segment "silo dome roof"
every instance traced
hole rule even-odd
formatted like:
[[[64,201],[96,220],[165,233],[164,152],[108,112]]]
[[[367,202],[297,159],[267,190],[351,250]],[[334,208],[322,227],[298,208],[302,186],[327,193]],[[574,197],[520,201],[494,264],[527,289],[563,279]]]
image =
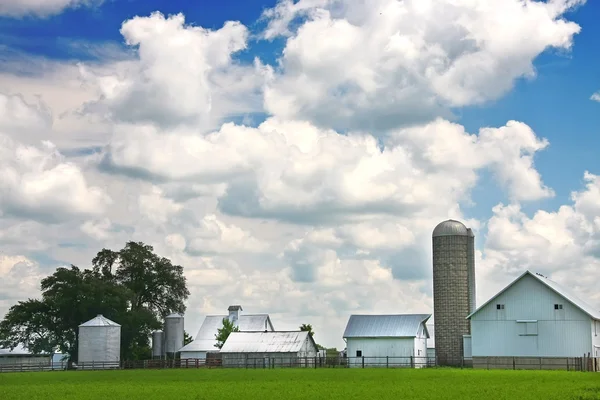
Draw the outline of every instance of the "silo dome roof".
[[[469,236],[469,231],[466,226],[462,223],[458,221],[449,219],[440,223],[434,228],[433,232],[432,237],[447,236]]]
[[[112,321],[100,314],[94,318],[86,322],[79,325],[81,327],[94,327],[103,326],[101,327],[110,326],[120,326],[120,325],[113,321]]]

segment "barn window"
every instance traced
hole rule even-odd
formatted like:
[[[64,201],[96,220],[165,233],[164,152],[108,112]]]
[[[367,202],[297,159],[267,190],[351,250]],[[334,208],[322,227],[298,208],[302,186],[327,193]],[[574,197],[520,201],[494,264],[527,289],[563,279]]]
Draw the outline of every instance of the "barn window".
[[[497,320],[505,320],[506,318],[505,308],[505,304],[498,304],[496,305],[497,315]]]
[[[518,327],[518,332],[519,336],[534,336],[538,335],[538,332],[537,321],[517,321]]]
[[[554,304],[554,308],[555,320],[564,320],[565,318],[565,312],[563,308],[563,304]]]
[[[362,352],[361,350],[357,350],[356,353],[356,357],[362,357]]]

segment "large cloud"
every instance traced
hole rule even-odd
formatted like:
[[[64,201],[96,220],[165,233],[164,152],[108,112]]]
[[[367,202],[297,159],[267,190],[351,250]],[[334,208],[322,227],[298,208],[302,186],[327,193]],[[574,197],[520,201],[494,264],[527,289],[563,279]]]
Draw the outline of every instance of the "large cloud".
[[[260,109],[260,87],[263,81],[263,72],[251,66],[242,65],[232,59],[233,55],[247,48],[248,29],[239,22],[226,22],[218,31],[185,25],[185,18],[181,13],[167,18],[157,12],[148,17],[136,17],[123,23],[121,31],[127,45],[137,47],[139,58],[125,65],[118,71],[100,73],[85,65],[81,68],[83,80],[98,88],[99,100],[87,103],[82,112],[100,114],[111,120],[129,123],[152,123],[168,126],[186,124],[204,128],[215,126],[222,118],[253,112]]]
[[[499,97],[511,89],[516,79],[535,76],[533,60],[548,48],[567,50],[571,47],[573,38],[581,29],[578,25],[563,19],[563,14],[573,6],[583,4],[585,0],[530,1],[512,0],[405,0],[342,1],[322,0],[284,0],[264,14],[270,22],[264,36],[271,38],[283,35],[288,37],[281,59],[281,70],[267,86],[265,94],[266,109],[283,118],[307,118],[320,125],[344,129],[362,128],[378,131],[399,125],[425,121],[436,115],[448,115],[448,108],[482,103]]]
[[[100,188],[89,184],[79,166],[65,159],[51,142],[43,141],[40,146],[30,146],[19,143],[12,138],[22,132],[32,129],[49,129],[51,120],[46,111],[26,103],[18,96],[7,96],[0,93],[0,169],[2,173],[0,177],[0,212],[7,216],[16,216],[55,222],[70,217],[102,213],[111,200]]]
[[[227,124],[217,132],[201,135],[189,129],[160,130],[152,126],[126,126],[118,128],[104,158],[105,168],[160,181],[178,180],[206,184],[225,183],[229,186],[220,197],[219,204],[222,211],[240,216],[278,218],[307,223],[350,216],[358,220],[371,215],[391,214],[396,215],[445,214],[459,202],[464,201],[477,181],[477,170],[490,168],[514,201],[533,200],[553,196],[552,190],[544,186],[532,162],[533,155],[547,146],[547,141],[538,138],[526,124],[512,121],[502,128],[484,128],[477,136],[466,133],[462,126],[439,119],[421,127],[393,131],[383,150],[374,137],[362,134],[341,135],[331,130],[321,130],[307,122],[296,122],[268,119],[256,128]]]

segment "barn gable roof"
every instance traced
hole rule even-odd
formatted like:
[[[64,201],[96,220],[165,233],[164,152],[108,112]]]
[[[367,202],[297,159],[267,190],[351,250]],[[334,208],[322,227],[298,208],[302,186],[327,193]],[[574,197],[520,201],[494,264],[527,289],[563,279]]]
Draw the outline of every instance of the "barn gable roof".
[[[590,305],[575,295],[572,291],[542,275],[527,270],[508,285],[466,317],[469,319],[478,312],[492,302],[498,297],[509,289],[519,281],[527,276],[531,276],[551,290],[572,304],[590,317],[596,320],[600,320],[600,312]]]
[[[215,337],[222,326],[223,319],[229,317],[226,315],[208,315],[205,319],[198,332],[194,340],[179,350],[181,352],[187,352],[208,351],[217,352],[220,350],[215,346],[217,342]],[[237,321],[237,325],[240,331],[245,332],[255,332],[269,330],[273,330],[273,326],[268,314],[247,314],[240,315]]]
[[[344,338],[363,337],[367,337],[371,338],[378,337],[416,337],[422,324],[425,331],[426,337],[429,338],[429,333],[425,324],[432,314],[398,314],[396,315],[351,315],[343,335]]]
[[[316,351],[316,345],[314,341],[307,331],[272,331],[270,332],[232,332],[229,336],[221,349],[220,353],[296,353],[300,351],[308,339],[312,344]]]

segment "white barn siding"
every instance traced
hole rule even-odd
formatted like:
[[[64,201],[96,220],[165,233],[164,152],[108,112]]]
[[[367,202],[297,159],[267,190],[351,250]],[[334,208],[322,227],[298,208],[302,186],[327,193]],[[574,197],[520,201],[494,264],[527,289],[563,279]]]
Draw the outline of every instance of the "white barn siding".
[[[307,335],[307,338],[305,339],[301,349],[300,350],[297,355],[300,357],[306,357],[313,358],[317,357],[318,349],[311,343],[313,343]]]
[[[472,359],[472,336],[470,335],[463,335],[463,358],[468,360]]]
[[[591,317],[531,275],[525,275],[496,298],[471,316],[472,350],[473,357],[484,356],[518,356],[553,357],[580,356],[591,350],[592,337],[590,327]],[[562,304],[563,310],[554,310],[554,304]],[[497,304],[503,304],[505,309],[497,310]]]
[[[427,355],[427,336],[425,332],[425,326],[424,324],[419,327],[418,333],[414,340],[414,351],[413,356],[418,360],[417,363],[425,363]]]
[[[600,357],[600,321],[596,320],[592,320],[592,340],[593,350],[592,354],[596,357]]]
[[[410,358],[415,356],[415,338],[347,338],[347,344],[349,363],[350,367],[362,367],[362,358],[357,355],[358,350],[364,359],[365,366],[370,365],[374,366],[378,365],[385,366],[389,356],[389,366],[395,366],[410,365]]]

